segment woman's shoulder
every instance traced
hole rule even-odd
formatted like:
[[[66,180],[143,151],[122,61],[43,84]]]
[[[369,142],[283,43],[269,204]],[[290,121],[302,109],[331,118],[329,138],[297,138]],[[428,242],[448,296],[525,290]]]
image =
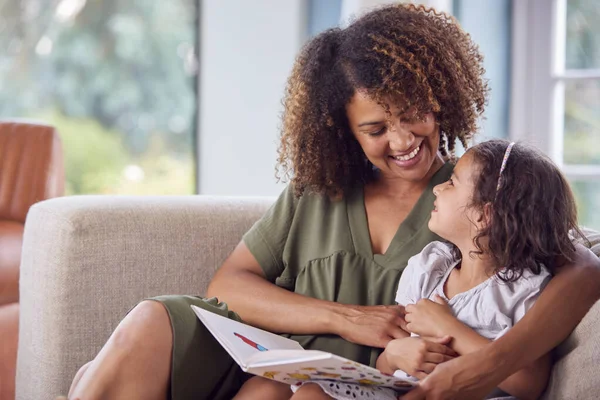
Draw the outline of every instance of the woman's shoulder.
[[[325,193],[318,192],[313,189],[307,188],[299,194],[297,192],[293,183],[289,183],[280,196],[280,198],[284,197],[292,200],[297,204],[332,205],[346,204],[351,199],[364,192],[364,184],[357,184],[345,190],[343,194],[333,197]]]

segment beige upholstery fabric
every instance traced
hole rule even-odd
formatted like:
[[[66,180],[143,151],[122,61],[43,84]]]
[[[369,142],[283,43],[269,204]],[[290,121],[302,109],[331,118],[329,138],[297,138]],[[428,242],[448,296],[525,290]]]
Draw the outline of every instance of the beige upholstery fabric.
[[[585,400],[600,399],[600,301],[595,304],[575,330],[555,351],[555,363],[550,381],[543,399],[548,400]],[[587,230],[583,230],[590,242],[592,250],[595,254],[600,256],[600,233]]]
[[[21,312],[17,374],[17,400],[52,399],[57,395],[67,393],[72,377],[81,365],[95,356],[125,313],[141,299],[161,294],[203,294],[214,271],[239,242],[243,234],[266,210],[274,199],[215,198],[198,196],[176,197],[119,197],[86,196],[61,198],[38,203],[28,214],[25,231],[20,287],[21,293]]]
[[[21,270],[21,310],[17,380],[17,400],[51,399],[60,394],[66,394],[71,380],[78,368],[97,353],[126,312],[143,298],[168,293],[203,294],[214,271],[239,241],[242,235],[266,210],[274,199],[224,198],[196,196],[174,197],[142,197],[85,196],[60,198],[39,203],[31,209],[26,222]],[[600,303],[597,303],[575,331],[558,349],[559,357],[545,399],[600,399],[600,380],[598,376],[600,361]],[[596,243],[595,252],[600,255],[600,234],[590,238]]]

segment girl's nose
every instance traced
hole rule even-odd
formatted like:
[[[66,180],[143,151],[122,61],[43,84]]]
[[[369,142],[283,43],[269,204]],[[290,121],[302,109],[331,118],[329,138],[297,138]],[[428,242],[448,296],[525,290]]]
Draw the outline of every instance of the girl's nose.
[[[433,189],[433,194],[436,196],[438,196],[441,191],[443,191],[444,184],[437,184]]]

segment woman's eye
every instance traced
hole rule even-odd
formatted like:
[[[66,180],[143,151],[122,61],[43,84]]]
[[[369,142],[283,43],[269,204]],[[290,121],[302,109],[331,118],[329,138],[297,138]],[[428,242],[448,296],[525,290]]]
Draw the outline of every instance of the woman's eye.
[[[404,112],[398,115],[401,122],[407,123],[411,123],[416,122],[421,119],[421,116],[416,112],[418,111],[414,108],[412,107],[410,108]]]
[[[369,136],[378,136],[382,135],[385,131],[386,128],[385,127],[375,132],[371,132],[370,131]]]

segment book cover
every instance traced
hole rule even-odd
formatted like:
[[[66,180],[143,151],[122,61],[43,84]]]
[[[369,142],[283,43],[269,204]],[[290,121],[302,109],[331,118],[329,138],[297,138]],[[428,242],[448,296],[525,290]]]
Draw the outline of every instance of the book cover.
[[[398,390],[407,390],[414,386],[416,382],[403,378],[383,374],[376,369],[327,352],[314,350],[305,350],[297,342],[280,336],[215,314],[192,305],[194,311],[199,319],[242,369],[249,373],[289,384],[296,384],[311,380],[327,380],[358,384],[388,387]]]

